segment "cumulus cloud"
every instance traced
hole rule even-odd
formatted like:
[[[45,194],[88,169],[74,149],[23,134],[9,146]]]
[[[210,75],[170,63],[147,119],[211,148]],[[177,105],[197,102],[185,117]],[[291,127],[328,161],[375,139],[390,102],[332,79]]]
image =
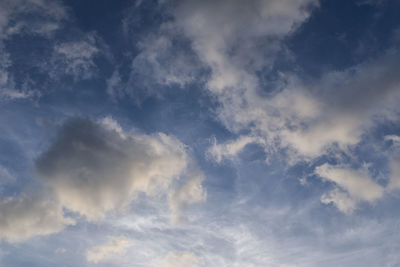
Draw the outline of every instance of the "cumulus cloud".
[[[9,242],[21,242],[33,236],[53,234],[63,230],[67,226],[76,223],[70,218],[64,217],[63,211],[61,205],[57,202],[44,197],[21,195],[22,196],[8,198],[0,202],[0,238],[8,241]]]
[[[200,266],[200,260],[194,253],[187,251],[184,251],[180,252],[169,252],[167,256],[163,259],[154,260],[159,266],[166,267],[188,267],[192,266],[192,267],[196,266]]]
[[[122,256],[130,246],[130,241],[123,236],[119,236],[121,237],[114,237],[109,239],[109,241],[104,244],[96,246],[87,250],[86,255],[86,260],[89,262],[98,263],[100,262],[109,260],[117,256]]]
[[[52,189],[62,205],[70,210],[85,216],[90,220],[98,220],[103,218],[107,212],[124,208],[140,193],[150,196],[166,193],[169,189],[171,184],[181,176],[187,167],[189,159],[185,146],[176,138],[161,133],[152,135],[147,135],[124,131],[113,119],[107,118],[99,123],[86,119],[73,119],[65,123],[57,139],[51,146],[48,151],[41,155],[36,164],[38,174],[43,182]],[[189,197],[187,201],[193,201]]]
[[[326,204],[331,203],[337,206],[338,209],[346,213],[352,213],[356,208],[357,204],[364,202],[372,203],[381,198],[384,193],[384,188],[373,180],[365,169],[356,170],[343,166],[333,166],[328,164],[324,164],[317,167],[315,173],[325,180],[332,182],[338,187],[329,193],[322,196],[321,201]]]

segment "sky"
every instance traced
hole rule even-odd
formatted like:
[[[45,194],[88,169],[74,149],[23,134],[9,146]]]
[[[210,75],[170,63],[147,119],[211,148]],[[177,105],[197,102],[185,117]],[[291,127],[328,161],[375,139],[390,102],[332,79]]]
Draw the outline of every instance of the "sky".
[[[234,267],[400,266],[400,2],[396,0],[80,0],[0,0],[0,267],[84,266],[177,267],[203,266]]]

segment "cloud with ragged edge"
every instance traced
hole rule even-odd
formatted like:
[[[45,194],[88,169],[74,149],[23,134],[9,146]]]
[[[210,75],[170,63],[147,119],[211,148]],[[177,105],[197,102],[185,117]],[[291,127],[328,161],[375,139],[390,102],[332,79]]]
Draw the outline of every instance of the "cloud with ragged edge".
[[[4,0],[0,5],[0,265],[11,266],[39,265],[106,266],[333,266],[397,266],[399,246],[397,201],[400,186],[399,113],[398,104],[400,100],[399,59],[400,21],[394,13],[400,6],[396,1],[254,0],[123,1],[92,3],[88,1]]]
[[[282,89],[268,96],[264,96],[260,93],[264,85],[257,75],[257,72],[272,66],[276,60],[275,56],[281,47],[283,38],[293,32],[299,24],[308,18],[313,9],[318,9],[318,1],[252,1],[243,6],[240,1],[220,1],[216,4],[212,1],[194,2],[179,2],[171,12],[174,17],[174,27],[182,32],[185,37],[191,40],[192,48],[199,58],[212,71],[204,88],[215,97],[220,105],[216,113],[222,124],[234,133],[248,133],[221,145],[215,141],[207,154],[220,163],[223,158],[231,158],[240,153],[247,144],[256,144],[262,147],[269,156],[284,148],[289,166],[302,161],[310,161],[324,155],[330,155],[333,149],[346,153],[353,147],[360,143],[366,131],[388,121],[398,121],[398,114],[396,108],[400,95],[398,68],[399,54],[398,49],[391,49],[374,58],[342,71],[327,73],[318,80],[308,83],[293,73],[282,73],[279,79]],[[339,198],[346,197],[349,207],[340,210],[353,210],[359,201],[341,192],[334,191],[320,199],[324,203],[337,202]],[[271,38],[262,46],[257,46],[261,38]],[[220,31],[219,25],[223,25],[224,30]],[[356,174],[346,177],[358,177]],[[256,60],[263,57],[263,61]]]
[[[74,220],[64,215],[63,208],[83,216],[90,221],[99,221],[104,219],[109,212],[120,212],[124,209],[141,194],[151,197],[169,194],[171,215],[171,219],[174,223],[178,223],[185,218],[182,212],[191,204],[204,201],[206,194],[201,184],[204,177],[199,169],[192,176],[187,169],[193,166],[185,145],[175,138],[161,133],[153,135],[148,135],[131,132],[126,132],[109,116],[98,122],[89,119],[75,118],[66,121],[53,144],[36,160],[36,170],[38,178],[54,199],[48,201],[46,197],[35,198],[31,201],[29,196],[22,196],[4,200],[0,207],[2,215],[3,237],[12,242],[24,240],[32,236],[54,233],[63,229],[66,225],[73,224]],[[188,173],[188,179],[182,181],[179,185],[174,183],[183,176]],[[31,216],[36,216],[40,219],[36,222]],[[22,232],[21,227],[25,228]]]

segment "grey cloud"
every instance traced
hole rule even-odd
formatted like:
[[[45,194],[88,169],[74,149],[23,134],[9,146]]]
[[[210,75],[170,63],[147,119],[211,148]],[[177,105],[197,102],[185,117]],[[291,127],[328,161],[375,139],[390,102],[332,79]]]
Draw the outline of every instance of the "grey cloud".
[[[182,175],[188,165],[189,158],[184,145],[175,138],[164,134],[146,135],[128,132],[124,132],[114,120],[107,118],[98,123],[85,119],[73,119],[67,122],[62,129],[57,139],[51,146],[48,151],[41,156],[36,163],[37,171],[43,182],[53,190],[63,206],[82,215],[86,216],[88,220],[98,220],[104,217],[107,212],[120,210],[127,206],[131,201],[141,193],[151,196],[167,193],[171,184]]]

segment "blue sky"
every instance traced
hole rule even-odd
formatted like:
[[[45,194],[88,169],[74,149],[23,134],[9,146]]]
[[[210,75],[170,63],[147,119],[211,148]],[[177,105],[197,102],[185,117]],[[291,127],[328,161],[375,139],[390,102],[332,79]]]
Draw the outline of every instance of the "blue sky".
[[[400,266],[400,213],[398,208],[400,187],[400,34],[399,0],[273,0],[99,1],[1,0],[0,9],[0,266],[157,266],[166,267],[199,266]]]

